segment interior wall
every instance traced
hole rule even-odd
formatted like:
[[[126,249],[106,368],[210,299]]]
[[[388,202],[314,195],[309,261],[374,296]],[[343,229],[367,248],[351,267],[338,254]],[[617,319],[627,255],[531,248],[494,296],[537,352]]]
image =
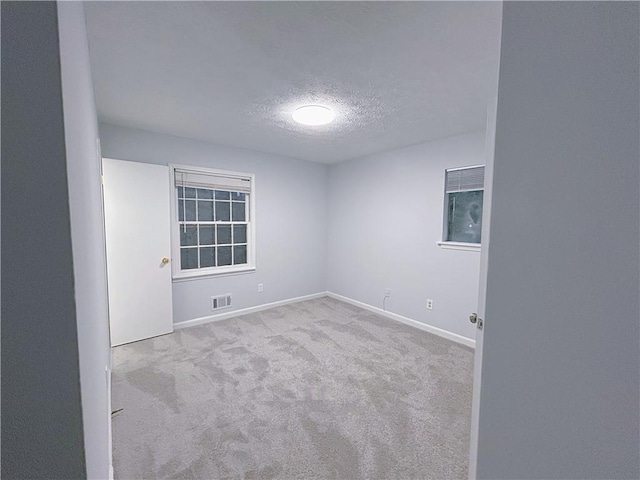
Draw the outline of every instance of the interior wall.
[[[111,455],[109,437],[111,414],[106,370],[110,368],[110,352],[105,255],[100,177],[100,158],[97,150],[98,128],[89,59],[89,53],[83,2],[58,2],[60,54],[69,194],[77,324],[80,367],[80,377],[87,476],[96,479],[108,479]]]
[[[476,251],[447,250],[436,244],[442,239],[444,203],[444,175],[447,168],[484,164],[485,132],[476,132],[443,139],[332,165],[329,171],[328,284],[329,291],[382,309],[385,289],[391,289],[391,295],[386,301],[386,310],[471,339],[475,339],[475,328],[467,318],[477,307],[480,253]],[[435,301],[433,311],[426,308],[427,298]]]
[[[199,141],[106,124],[99,124],[103,157],[165,165],[172,163],[223,169],[256,174],[256,272],[173,282],[174,323],[213,315],[210,306],[210,296],[231,293],[234,306],[230,311],[326,291],[326,272],[327,166],[319,164],[242,149],[221,146]],[[264,292],[258,294],[257,287],[259,283],[264,283]]]
[[[482,387],[479,413],[478,478],[639,478],[640,397],[639,292],[638,248],[640,241],[638,209],[640,201],[639,35],[640,15],[638,2],[505,2],[498,104],[482,374]]]
[[[2,425],[1,477],[6,479],[29,478],[86,478],[77,324],[64,129],[57,10],[56,2],[2,2],[2,90],[2,276],[1,377]]]

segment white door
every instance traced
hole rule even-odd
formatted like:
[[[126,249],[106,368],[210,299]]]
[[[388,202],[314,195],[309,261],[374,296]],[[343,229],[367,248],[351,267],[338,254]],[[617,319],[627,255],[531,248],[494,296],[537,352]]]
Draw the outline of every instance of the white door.
[[[170,186],[169,167],[103,158],[105,227],[109,301],[109,314],[112,346],[119,345],[173,332],[170,254]]]
[[[488,107],[486,140],[485,145],[485,182],[483,200],[483,214],[481,240],[480,274],[477,311],[477,324],[483,327],[476,330],[476,337],[474,367],[474,379],[472,403],[471,434],[470,449],[469,478],[473,480],[477,477],[477,456],[479,415],[483,345],[483,332],[485,316],[486,283],[487,277],[490,234],[491,207],[496,126],[497,98],[493,98]]]

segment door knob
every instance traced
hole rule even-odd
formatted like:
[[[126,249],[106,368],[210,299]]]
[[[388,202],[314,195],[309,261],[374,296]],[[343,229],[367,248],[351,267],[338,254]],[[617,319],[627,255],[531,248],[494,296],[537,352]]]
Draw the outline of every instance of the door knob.
[[[171,260],[167,257],[163,257],[161,261],[164,265],[168,264],[170,261]]]
[[[477,329],[482,330],[483,330],[483,327],[484,323],[482,319],[477,317],[477,313],[472,313],[469,317],[470,322],[477,325]]]

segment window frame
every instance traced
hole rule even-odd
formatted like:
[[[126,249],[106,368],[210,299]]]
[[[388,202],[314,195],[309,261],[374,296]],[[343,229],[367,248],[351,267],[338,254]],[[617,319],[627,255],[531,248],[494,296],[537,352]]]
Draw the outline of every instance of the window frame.
[[[478,164],[476,165],[472,165],[445,169],[445,173],[443,177],[443,192],[444,190],[443,204],[442,240],[438,241],[437,245],[445,249],[472,251],[480,251],[482,243],[482,239],[480,243],[449,241],[447,238],[449,218],[449,194],[458,192],[447,192],[447,176],[448,172],[472,169],[477,168],[483,168],[483,174],[486,170],[486,164]],[[482,189],[476,189],[464,190],[467,191],[482,191],[484,196],[485,188],[484,184]],[[484,201],[483,203],[483,212],[484,210]]]
[[[216,277],[254,272],[256,268],[256,205],[255,174],[180,164],[169,164],[170,186],[171,243],[172,257],[172,280],[177,282],[192,279],[208,277]],[[180,222],[178,218],[178,200],[175,170],[191,172],[196,174],[213,175],[232,178],[242,178],[250,181],[250,189],[248,202],[247,235],[247,264],[233,265],[218,267],[207,267],[184,270],[180,268],[181,257],[180,246]],[[232,220],[229,224],[233,224]]]

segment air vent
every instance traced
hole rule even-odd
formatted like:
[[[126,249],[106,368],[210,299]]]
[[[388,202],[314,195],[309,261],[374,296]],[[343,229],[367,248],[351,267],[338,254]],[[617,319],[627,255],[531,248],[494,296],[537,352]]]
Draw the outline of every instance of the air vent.
[[[215,310],[227,308],[231,307],[231,294],[226,294],[219,296],[211,297],[211,310]]]

